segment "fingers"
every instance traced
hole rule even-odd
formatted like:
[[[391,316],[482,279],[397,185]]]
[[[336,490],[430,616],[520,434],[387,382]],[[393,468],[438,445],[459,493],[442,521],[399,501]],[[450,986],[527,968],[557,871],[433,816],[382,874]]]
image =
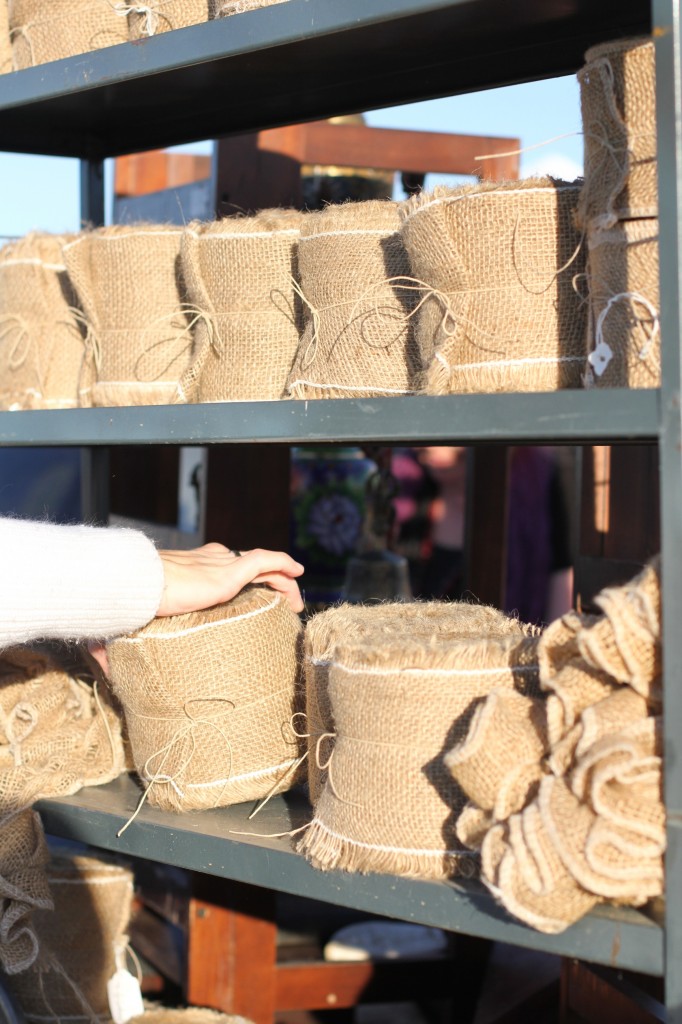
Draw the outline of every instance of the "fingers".
[[[258,584],[263,584],[267,585],[284,596],[288,602],[293,611],[297,613],[303,611],[304,607],[304,603],[298,585],[294,579],[282,573],[264,573],[255,578],[252,582]]]

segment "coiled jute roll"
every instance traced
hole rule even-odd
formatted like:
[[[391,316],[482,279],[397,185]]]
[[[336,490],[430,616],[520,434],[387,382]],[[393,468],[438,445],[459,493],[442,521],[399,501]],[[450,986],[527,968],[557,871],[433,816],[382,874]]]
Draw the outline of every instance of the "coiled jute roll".
[[[134,40],[208,21],[210,0],[141,0],[119,0],[117,8],[128,17],[129,37]]]
[[[23,648],[4,650],[0,658],[0,813],[25,807],[40,798],[71,795],[85,786],[107,783],[125,771],[125,760],[120,721],[105,693],[97,694],[90,685],[69,675],[48,657]]]
[[[379,642],[392,638],[428,641],[438,644],[449,640],[490,635],[532,635],[533,629],[491,607],[457,602],[400,602],[366,606],[342,604],[315,615],[307,624],[304,637],[306,716],[305,732],[308,740],[308,783],[311,802],[316,803],[326,778],[326,769],[322,766],[330,756],[334,747],[335,729],[329,694],[329,674],[337,645],[346,643],[350,635],[357,642]]]
[[[284,209],[263,211],[252,217],[232,217],[210,223],[191,222],[182,236],[182,269],[190,302],[207,315],[196,323],[193,361],[183,381],[183,389],[189,399],[201,402],[231,400],[260,400],[281,398],[297,350],[300,330],[300,304],[293,288],[297,274],[297,252],[302,212]]]
[[[410,198],[401,206],[402,236],[411,262],[415,294],[421,299],[416,330],[423,368],[419,389],[434,394],[473,392],[544,391],[580,386],[584,364],[586,311],[573,283],[584,268],[584,246],[573,222],[579,187],[544,178],[501,184],[491,182],[451,189],[443,187]]]
[[[71,236],[32,233],[19,240],[5,245],[0,252],[0,405],[3,409],[64,408],[77,407],[79,381],[85,353],[85,331],[81,329],[82,317],[76,307],[61,249]]]
[[[275,788],[284,790],[294,784],[300,749],[291,727],[292,716],[297,709],[298,651],[301,624],[282,596],[264,587],[247,587],[230,602],[202,612],[157,619],[133,635],[113,640],[108,646],[111,684],[123,707],[135,764],[151,803],[170,810],[223,806],[262,797]]]
[[[419,365],[411,314],[417,302],[407,280],[410,265],[399,230],[400,225],[397,203],[376,200],[335,205],[307,215],[302,223],[299,247],[299,274],[304,306],[305,325],[286,391],[293,398],[358,397],[412,393]]]
[[[578,223],[588,229],[613,227],[618,219],[656,217],[658,212],[655,87],[655,48],[651,38],[620,39],[593,47],[585,55],[585,66],[578,72],[585,146],[585,179],[578,206]]]
[[[14,68],[20,69],[110,46],[127,41],[128,31],[125,18],[117,14],[115,0],[8,0],[10,30],[12,35]]]
[[[224,1013],[211,1009],[193,1006],[177,1008],[150,1005],[142,1015],[131,1018],[127,1024],[252,1024],[249,1020],[242,1016]]]
[[[588,274],[590,297],[590,336],[588,340],[588,383],[603,387],[624,387],[651,388],[660,386],[659,276],[658,219],[641,219],[620,222],[609,230],[593,230],[588,235]]]
[[[443,755],[465,734],[477,701],[496,687],[527,689],[536,683],[536,639],[523,636],[489,637],[441,643],[417,642],[390,637],[387,641],[338,645],[330,668],[329,691],[336,730],[336,742],[325,785],[315,807],[314,817],[298,847],[317,868],[375,871],[418,877],[444,878],[456,875],[472,876],[477,870],[477,858],[458,841],[454,825],[466,799],[443,762]]]
[[[12,48],[9,25],[8,0],[0,0],[0,74],[7,73],[13,70]]]
[[[40,948],[33,919],[35,910],[50,910],[53,904],[46,873],[49,854],[40,817],[36,812],[27,809],[17,812],[0,814],[0,964],[7,975],[14,975],[28,970],[38,957]]]
[[[188,309],[179,273],[179,260],[181,229],[162,225],[140,224],[132,226],[112,226],[85,232],[63,248],[67,268],[88,322],[92,341],[81,396],[83,405],[114,406],[169,403],[184,401],[178,384],[190,361],[192,324],[198,314]]]
[[[107,857],[80,855],[55,856],[47,866],[47,877],[54,904],[54,910],[39,910],[32,916],[40,947],[40,957],[29,970],[13,978],[11,987],[27,1021],[43,1022],[46,1018],[77,1024],[87,1021],[110,1021],[107,984],[119,964],[125,963],[125,950],[133,897],[133,874],[130,868]]]

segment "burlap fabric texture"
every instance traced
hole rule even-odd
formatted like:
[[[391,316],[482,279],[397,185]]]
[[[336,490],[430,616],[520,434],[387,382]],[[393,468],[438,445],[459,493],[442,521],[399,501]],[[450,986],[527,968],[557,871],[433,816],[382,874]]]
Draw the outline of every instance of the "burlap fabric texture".
[[[152,804],[171,810],[223,806],[266,796],[272,789],[287,790],[296,780],[296,769],[300,759],[299,742],[292,732],[291,719],[298,708],[298,646],[301,628],[299,621],[281,596],[264,587],[248,587],[230,602],[202,612],[157,619],[133,635],[113,640],[108,646],[111,684],[123,707],[136,768]]]
[[[110,46],[126,41],[128,37],[126,18],[118,15],[115,9],[115,0],[8,0],[9,20],[12,39],[14,67],[20,69]]]
[[[443,187],[412,197],[401,206],[402,236],[411,262],[414,294],[420,301],[416,330],[423,370],[419,389],[434,394],[473,392],[544,391],[580,386],[585,356],[586,306],[574,287],[574,279],[584,271],[584,246],[573,222],[579,187],[544,178],[499,184],[490,182],[453,189]]]
[[[40,945],[40,956],[29,970],[11,979],[11,988],[27,1021],[39,1022],[50,1019],[79,1024],[85,1020],[105,1022],[111,1020],[106,986],[120,962],[125,962],[125,949],[133,899],[133,873],[128,867],[103,856],[54,856],[47,866],[47,877],[54,904],[54,910],[37,910],[32,917]]]
[[[128,1024],[251,1024],[251,1022],[242,1016],[222,1013],[211,1009],[198,1007],[171,1008],[163,1006],[156,1006],[152,1004],[145,1008],[144,1014],[130,1019]]]
[[[417,303],[413,292],[401,286],[409,272],[408,257],[401,238],[397,203],[376,200],[335,205],[307,215],[302,222],[299,246],[299,276],[303,297],[305,325],[286,391],[293,398],[357,397],[412,393],[419,362],[411,314]]]
[[[38,957],[40,948],[33,920],[34,910],[51,910],[53,903],[47,879],[46,868],[49,857],[42,824],[37,813],[29,809],[5,814],[0,818],[0,964],[6,975],[13,975],[28,970]]]
[[[330,668],[329,691],[336,730],[336,742],[325,785],[316,804],[314,818],[297,846],[316,867],[367,872],[375,871],[438,879],[456,875],[473,876],[477,871],[477,857],[463,847],[455,833],[455,823],[466,799],[443,763],[443,754],[464,736],[476,701],[496,687],[527,689],[534,685],[537,671],[534,637],[514,635],[428,643],[390,637],[385,641],[338,645]]]
[[[658,219],[641,219],[621,222],[607,230],[593,230],[588,235],[589,325],[587,383],[594,386],[650,388],[660,386],[659,276]]]
[[[114,0],[114,6],[127,16],[129,37],[134,40],[151,36],[203,22],[209,19],[210,0],[142,0]]]
[[[254,216],[228,218],[210,223],[191,222],[182,236],[182,270],[190,302],[207,315],[196,323],[193,361],[181,385],[188,399],[199,401],[281,399],[297,349],[301,324],[300,303],[294,289],[297,272],[298,241],[303,214],[294,210],[266,210]]]
[[[656,217],[658,212],[655,89],[655,53],[653,40],[646,38],[618,40],[593,47],[585,55],[585,65],[578,74],[580,86],[585,152],[585,179],[578,206],[578,224],[588,230],[613,227],[618,219]]]
[[[457,602],[399,602],[365,606],[342,604],[315,615],[307,624],[304,637],[306,720],[304,730],[308,743],[308,783],[311,802],[315,805],[327,776],[326,764],[334,750],[335,729],[329,694],[329,674],[337,645],[347,642],[350,637],[359,642],[389,642],[391,638],[431,641],[435,644],[466,637],[532,635],[533,629],[491,607]]]
[[[71,237],[32,232],[20,240],[5,245],[0,251],[0,401],[0,408],[11,409],[77,407],[79,383],[85,354],[85,330],[68,277],[61,248]]]
[[[125,759],[119,718],[105,692],[97,695],[90,684],[71,677],[46,655],[36,654],[25,648],[4,650],[0,658],[0,807],[5,811],[27,807],[39,798],[71,795],[84,786],[108,783],[125,770]]]
[[[141,224],[132,226],[112,226],[85,232],[64,247],[65,262],[89,326],[91,340],[81,392],[81,405],[110,406],[174,403],[184,401],[178,384],[190,361],[192,344],[192,327],[201,313],[188,307],[180,277],[179,260],[181,229],[162,225]]]
[[[8,0],[0,0],[0,74],[7,73],[13,70],[12,48],[9,25]]]
[[[287,0],[211,0],[216,8],[216,17],[224,17],[247,12],[282,3],[287,2]]]

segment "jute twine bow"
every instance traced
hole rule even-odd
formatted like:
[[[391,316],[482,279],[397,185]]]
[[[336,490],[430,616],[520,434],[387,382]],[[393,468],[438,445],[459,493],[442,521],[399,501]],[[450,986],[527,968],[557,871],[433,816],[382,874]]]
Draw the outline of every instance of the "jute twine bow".
[[[139,14],[144,16],[144,26],[142,34],[150,37],[154,35],[158,29],[159,17],[155,7],[147,4],[128,4],[123,0],[113,3],[107,0],[116,14],[120,16],[127,17],[131,14]]]

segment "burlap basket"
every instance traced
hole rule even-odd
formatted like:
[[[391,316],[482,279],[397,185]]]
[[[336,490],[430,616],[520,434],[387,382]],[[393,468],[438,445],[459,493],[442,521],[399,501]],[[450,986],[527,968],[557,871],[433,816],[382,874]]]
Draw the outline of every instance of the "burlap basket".
[[[199,401],[281,399],[297,349],[300,331],[300,304],[294,290],[297,273],[297,252],[302,214],[294,210],[268,210],[251,217],[233,217],[211,223],[191,222],[182,236],[182,269],[190,302],[207,315],[196,323],[193,361],[181,386],[189,399]]]
[[[188,309],[179,273],[181,228],[141,224],[132,226],[112,226],[85,232],[64,247],[66,266],[89,324],[92,341],[81,396],[82,405],[111,406],[173,403],[184,400],[178,384],[190,361],[192,341],[191,330],[200,313]]]
[[[402,233],[415,280],[413,287],[421,300],[416,331],[423,368],[420,389],[432,394],[473,392],[544,391],[580,386],[585,356],[586,309],[572,282],[584,270],[584,247],[573,223],[579,188],[544,178],[503,184],[485,183],[453,189],[443,187],[410,198],[401,207]]]
[[[0,249],[0,403],[2,409],[64,408],[77,407],[79,382],[85,353],[85,341],[81,315],[75,307],[75,298],[68,279],[61,248],[72,237],[33,233]]]
[[[5,814],[0,819],[0,963],[6,975],[14,975],[29,969],[39,956],[39,943],[33,920],[34,910],[50,910],[53,905],[47,878],[46,867],[49,857],[41,819],[35,811],[27,810]]]
[[[142,1015],[131,1018],[127,1024],[252,1024],[248,1019],[238,1015],[227,1014],[211,1009],[192,1006],[181,1008],[170,1008],[163,1006],[149,1006]]]
[[[465,734],[476,701],[497,686],[525,688],[537,673],[535,638],[518,636],[475,638],[434,645],[390,637],[387,641],[338,645],[330,671],[329,690],[336,729],[336,742],[326,783],[316,804],[314,817],[298,847],[317,868],[387,872],[416,877],[445,878],[456,874],[470,876],[476,872],[476,859],[457,839],[455,825],[466,799],[443,763],[443,755]]]
[[[528,698],[513,690],[496,688],[476,707],[466,734],[445,756],[444,763],[468,798],[483,809],[492,812],[496,806],[505,780],[516,777],[527,766],[536,767],[548,750],[546,727],[545,701],[539,698]],[[523,801],[527,795],[527,787],[520,794]]]
[[[7,73],[13,70],[12,46],[11,41],[9,25],[8,0],[0,0],[0,74]]]
[[[589,49],[585,56],[586,63],[579,73],[585,152],[585,180],[578,207],[578,221],[586,229],[613,227],[618,219],[658,216],[655,87],[655,48],[650,38],[616,40]]]
[[[414,292],[402,286],[409,271],[408,257],[401,238],[397,203],[376,200],[331,206],[307,215],[302,223],[299,247],[299,272],[304,304],[305,326],[286,390],[292,398],[358,397],[412,393],[419,362],[411,315],[416,303]]]
[[[308,783],[311,802],[315,805],[326,777],[325,763],[333,752],[335,729],[329,694],[329,674],[337,644],[346,642],[351,635],[358,642],[388,640],[392,637],[429,641],[437,644],[464,637],[532,635],[534,629],[492,607],[455,602],[432,601],[428,602],[399,602],[365,606],[342,604],[315,615],[307,624],[304,637],[306,712],[305,732],[308,743]]]
[[[9,21],[13,46],[14,68],[21,69],[125,42],[128,37],[126,18],[118,15],[113,0],[8,0]]]
[[[586,383],[602,387],[622,387],[651,388],[660,386],[659,280],[658,221],[653,219],[620,222],[609,230],[591,232],[588,236],[588,272],[590,299],[590,318]]]
[[[41,1022],[47,1018],[79,1024],[85,1020],[105,1022],[111,1020],[106,986],[120,962],[125,962],[125,949],[133,899],[133,872],[113,859],[99,856],[55,856],[47,866],[47,876],[55,910],[38,910],[33,918],[40,946],[40,957],[30,969],[12,979],[11,987],[27,1021]]]
[[[124,709],[134,761],[151,803],[166,809],[178,810],[223,806],[263,797],[275,788],[285,790],[295,782],[299,756],[298,742],[291,729],[292,716],[297,709],[299,620],[281,596],[264,587],[248,587],[228,603],[205,611],[155,620],[135,634],[112,641],[108,646],[111,684]]]
[[[41,798],[74,794],[85,785],[105,784],[125,771],[125,759],[119,718],[106,694],[97,694],[89,684],[71,677],[46,656],[35,654],[23,647],[4,651],[0,657],[0,808],[5,811],[23,808]]]
[[[129,38],[134,40],[208,21],[210,0],[141,0],[114,0],[116,8],[127,15]]]
[[[215,17],[225,17],[241,13],[246,13],[250,11],[286,2],[288,0],[211,0],[216,9]]]

